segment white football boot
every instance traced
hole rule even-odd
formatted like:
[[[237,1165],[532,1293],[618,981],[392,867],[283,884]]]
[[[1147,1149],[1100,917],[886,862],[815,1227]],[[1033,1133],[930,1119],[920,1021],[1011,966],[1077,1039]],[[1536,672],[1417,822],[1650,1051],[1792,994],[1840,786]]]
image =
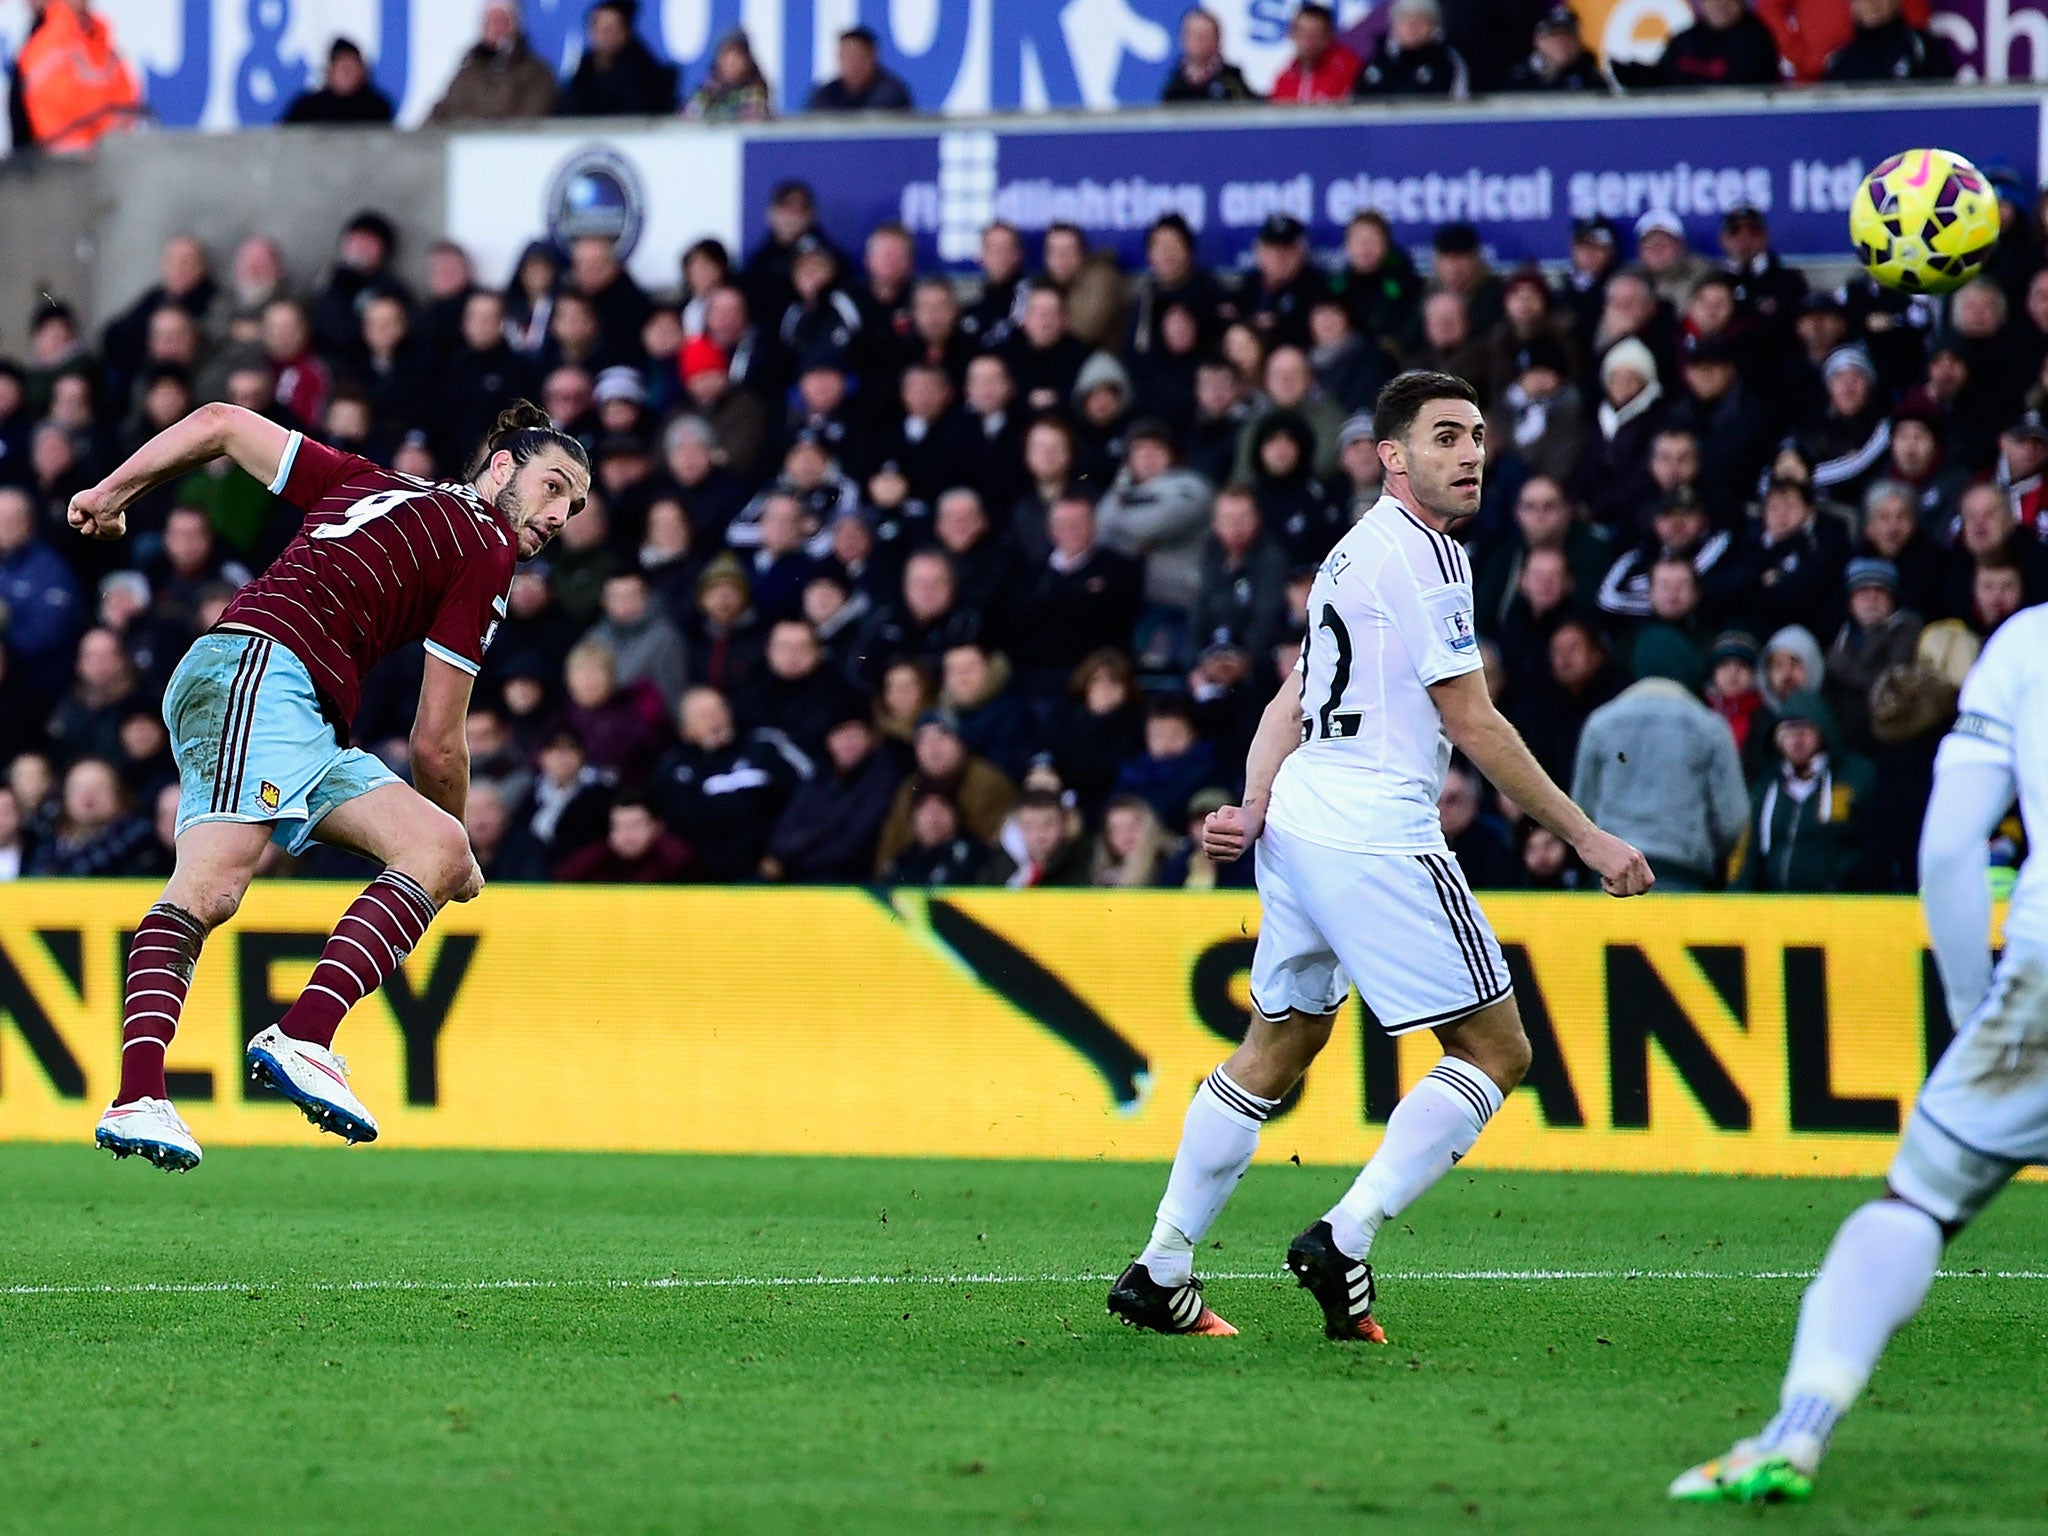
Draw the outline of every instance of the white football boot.
[[[351,1144],[374,1141],[379,1133],[376,1121],[349,1087],[345,1061],[328,1049],[287,1036],[275,1025],[250,1040],[246,1056],[252,1080],[266,1083],[294,1102],[317,1128],[342,1137]]]
[[[95,1133],[96,1145],[113,1153],[118,1160],[134,1155],[167,1172],[185,1172],[197,1166],[202,1158],[202,1149],[169,1100],[149,1096],[109,1107],[100,1118]]]

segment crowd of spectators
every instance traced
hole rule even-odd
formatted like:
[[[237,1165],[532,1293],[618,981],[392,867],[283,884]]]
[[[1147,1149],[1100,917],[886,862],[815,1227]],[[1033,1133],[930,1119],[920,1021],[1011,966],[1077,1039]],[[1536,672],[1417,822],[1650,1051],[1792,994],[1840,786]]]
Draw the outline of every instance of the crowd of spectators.
[[[1260,228],[1247,271],[1211,270],[1178,217],[1161,218],[1130,266],[1074,228],[987,227],[968,279],[920,270],[912,234],[884,223],[848,252],[826,235],[803,183],[775,188],[756,249],[691,244],[669,290],[645,291],[602,238],[530,245],[511,273],[478,274],[460,246],[436,243],[417,292],[397,275],[394,226],[374,210],[349,220],[327,272],[293,273],[267,238],[218,254],[181,235],[162,247],[159,282],[92,336],[58,299],[34,315],[28,355],[0,367],[0,875],[160,872],[178,795],[157,702],[182,649],[294,532],[298,514],[223,460],[134,506],[126,542],[91,544],[64,528],[67,499],[197,403],[224,398],[413,475],[454,476],[502,405],[526,395],[590,447],[591,504],[517,579],[471,715],[471,837],[493,879],[1239,884],[1251,871],[1204,860],[1191,831],[1236,792],[1256,716],[1299,652],[1315,566],[1381,492],[1371,403],[1401,367],[1437,367],[1473,383],[1491,422],[1486,498],[1467,540],[1489,686],[1555,778],[1650,855],[1668,889],[1908,890],[1934,750],[1981,641],[2019,606],[2048,598],[2048,271],[2043,271],[2044,200],[1995,171],[2005,235],[1988,271],[1946,302],[1904,298],[1862,280],[1820,291],[1775,256],[1762,212],[1734,210],[1707,251],[1668,213],[1575,225],[1557,272],[1493,269],[1472,226],[1448,223],[1412,253],[1368,212],[1325,254],[1284,214]],[[1582,879],[1569,851],[1459,764],[1444,788],[1445,830],[1474,884],[1574,889]],[[368,678],[356,737],[402,768],[421,659],[398,656]],[[511,5],[493,4],[471,91],[540,97]],[[647,69],[619,6],[619,31],[562,89],[599,102]],[[743,113],[767,97],[742,39],[722,49],[704,112]],[[889,91],[857,35],[841,48],[847,100]],[[360,56],[337,47],[322,94],[347,99],[370,89]],[[1211,51],[1211,81],[1243,84]]]
[[[671,292],[647,293],[602,238],[530,247],[500,288],[451,243],[433,247],[420,293],[396,276],[392,224],[367,210],[346,225],[331,270],[306,283],[259,237],[233,251],[226,273],[189,237],[165,243],[159,283],[90,338],[59,301],[36,314],[28,357],[0,363],[0,728],[8,758],[0,869],[71,874],[160,869],[176,794],[156,700],[183,647],[294,531],[298,514],[223,462],[137,504],[125,543],[91,544],[63,528],[68,497],[200,401],[225,398],[412,474],[455,475],[499,407],[525,394],[588,444],[596,471],[590,506],[520,575],[476,694],[472,826],[487,872],[500,878],[1231,884],[1249,870],[1208,866],[1188,834],[1237,784],[1256,715],[1297,654],[1315,565],[1381,492],[1371,403],[1402,366],[1445,368],[1476,385],[1492,423],[1486,499],[1466,538],[1490,686],[1552,774],[1646,850],[1674,888],[1907,889],[1934,748],[1976,647],[2014,609],[2048,595],[2048,271],[2042,270],[2042,204],[2002,182],[2005,238],[1992,269],[1943,304],[1856,284],[1820,292],[1776,258],[1757,210],[1730,213],[1711,252],[1667,215],[1576,225],[1561,277],[1492,269],[1471,226],[1447,225],[1411,254],[1368,212],[1324,262],[1291,218],[1269,220],[1242,275],[1208,270],[1178,218],[1159,220],[1134,271],[1072,228],[987,227],[972,282],[919,271],[910,233],[884,224],[847,254],[818,227],[809,187],[777,187],[756,250],[692,244]],[[1579,876],[1567,851],[1460,766],[1444,793],[1447,830],[1474,883],[1572,887]],[[421,660],[398,656],[368,679],[357,737],[401,764]]]
[[[1211,12],[1190,8],[1179,23],[1177,55],[1161,95],[1165,103],[1330,103],[1527,91],[1621,92],[1659,88],[1940,80],[1956,75],[1948,43],[1928,29],[1929,0],[1698,0],[1693,24],[1675,32],[1652,63],[1602,62],[1587,45],[1577,12],[1555,0],[1390,0],[1384,30],[1363,55],[1346,42],[1330,4],[1304,0],[1289,17],[1290,56],[1264,99],[1224,55],[1223,27]],[[520,0],[484,0],[478,34],[428,118],[432,122],[682,114],[709,121],[761,121],[774,115],[775,96],[743,29],[721,38],[700,81],[658,57],[637,28],[641,0],[595,0],[586,11],[582,45],[565,75],[534,50],[525,32]],[[13,73],[13,145],[81,149],[141,108],[141,94],[86,0],[31,0],[31,28]],[[280,120],[292,124],[389,124],[396,113],[357,42],[333,38],[322,80],[286,103]],[[806,111],[840,113],[917,111],[909,85],[884,66],[875,32],[855,24],[836,39],[836,73],[807,93]]]

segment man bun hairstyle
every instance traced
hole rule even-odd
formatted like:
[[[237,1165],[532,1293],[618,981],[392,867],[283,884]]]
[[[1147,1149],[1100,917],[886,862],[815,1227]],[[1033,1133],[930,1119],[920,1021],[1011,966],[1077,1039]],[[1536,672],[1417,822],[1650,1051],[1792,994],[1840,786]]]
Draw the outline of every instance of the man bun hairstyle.
[[[1426,405],[1437,400],[1456,400],[1480,406],[1477,390],[1463,378],[1444,372],[1425,370],[1409,370],[1398,375],[1383,387],[1375,403],[1373,414],[1378,441],[1402,441]]]
[[[552,420],[542,407],[520,398],[500,412],[467,470],[463,479],[475,481],[498,451],[510,451],[516,464],[523,465],[549,446],[558,448],[589,474],[591,467],[587,451],[579,440],[554,426]]]

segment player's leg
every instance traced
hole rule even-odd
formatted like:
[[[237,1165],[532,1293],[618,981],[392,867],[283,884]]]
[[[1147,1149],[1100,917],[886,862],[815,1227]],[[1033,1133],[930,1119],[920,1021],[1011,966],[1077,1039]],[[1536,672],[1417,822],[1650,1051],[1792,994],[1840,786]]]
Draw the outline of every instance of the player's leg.
[[[175,870],[162,895],[137,924],[127,960],[120,1082],[112,1102],[96,1127],[95,1142],[120,1158],[135,1154],[168,1171],[186,1171],[201,1161],[200,1147],[170,1102],[165,1077],[166,1052],[178,1026],[197,959],[208,933],[235,914],[271,832],[268,825],[209,820],[189,827],[177,837]]]
[[[363,853],[386,865],[338,921],[304,990],[277,1024],[249,1042],[250,1068],[296,1102],[315,1125],[353,1142],[376,1139],[377,1123],[347,1085],[346,1068],[330,1050],[336,1031],[350,1009],[381,984],[417,946],[440,907],[466,890],[472,865],[467,837],[460,823],[362,753],[344,755],[312,796],[310,817],[299,844],[315,839]]]
[[[1291,1245],[1287,1264],[1324,1309],[1326,1332],[1334,1338],[1384,1338],[1371,1312],[1377,1295],[1368,1258],[1380,1225],[1412,1204],[1470,1151],[1484,1128],[1528,1069],[1530,1053],[1499,946],[1453,859],[1434,856],[1360,856],[1344,889],[1323,896],[1343,914],[1338,950],[1383,1027],[1395,1035],[1433,1028],[1446,1053],[1400,1101],[1390,1117],[1380,1146],[1342,1199]]]
[[[1968,1224],[2023,1165],[2048,1159],[2048,962],[2011,949],[2001,962],[1983,1004],[1944,1053],[1918,1098],[1890,1170],[1886,1195],[1859,1208],[1844,1221],[1804,1297],[1777,1413],[1758,1437],[1680,1476],[1669,1488],[1674,1498],[1752,1502],[1805,1498],[1837,1423],[1861,1393],[1893,1335],[1917,1314],[1930,1290],[1945,1244]]]
[[[249,773],[250,760],[278,682],[269,665],[272,643],[254,637],[218,632],[201,637],[182,658],[165,691],[163,716],[179,773],[180,793],[174,872],[164,892],[137,925],[128,960],[120,1086],[96,1131],[96,1141],[119,1156],[139,1155],[166,1169],[188,1169],[201,1159],[198,1144],[168,1101],[164,1065],[167,1047],[178,1025],[199,951],[210,931],[233,915],[258,865],[276,806],[263,800],[264,772]]]
[[[1251,979],[1253,1016],[1244,1041],[1197,1089],[1186,1113],[1181,1139],[1148,1243],[1111,1291],[1109,1309],[1136,1325],[1172,1332],[1235,1332],[1202,1305],[1193,1270],[1193,1250],[1215,1221],[1252,1160],[1263,1125],[1325,1045],[1348,984],[1326,942],[1308,921],[1290,882],[1301,849],[1270,829],[1256,846],[1262,915]]]
[[[1363,1261],[1382,1222],[1402,1212],[1469,1153],[1482,1131],[1527,1070],[1531,1053],[1512,994],[1466,1018],[1435,1028],[1445,1056],[1396,1104],[1380,1146],[1352,1186],[1326,1217],[1341,1250]]]

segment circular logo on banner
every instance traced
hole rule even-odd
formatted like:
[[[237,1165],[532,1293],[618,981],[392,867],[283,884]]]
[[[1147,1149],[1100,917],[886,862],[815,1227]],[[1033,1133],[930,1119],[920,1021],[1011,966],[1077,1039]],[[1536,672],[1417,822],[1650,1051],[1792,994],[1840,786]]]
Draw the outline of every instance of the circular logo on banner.
[[[642,232],[646,197],[637,174],[626,159],[612,150],[593,146],[573,153],[555,174],[546,197],[546,223],[556,245],[563,248],[580,237],[595,236],[610,240],[622,261],[631,254]]]

